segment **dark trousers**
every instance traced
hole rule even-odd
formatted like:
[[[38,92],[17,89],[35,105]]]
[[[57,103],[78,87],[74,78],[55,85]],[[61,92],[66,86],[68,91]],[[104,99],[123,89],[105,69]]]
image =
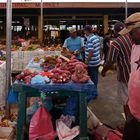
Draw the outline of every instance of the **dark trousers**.
[[[127,116],[127,119],[125,124],[123,136],[123,140],[140,140],[140,122],[132,116],[130,112],[129,113]]]
[[[94,67],[92,66],[88,66],[88,74],[90,77],[90,78],[95,85],[97,89],[98,79],[98,70],[99,66]]]

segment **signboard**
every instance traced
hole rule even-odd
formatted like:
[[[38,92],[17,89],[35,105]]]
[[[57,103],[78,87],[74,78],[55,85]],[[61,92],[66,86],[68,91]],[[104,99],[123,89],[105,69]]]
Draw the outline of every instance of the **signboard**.
[[[125,2],[126,0],[115,0],[117,1],[111,0],[52,0],[54,1],[50,0],[43,0],[43,2],[52,2],[50,3],[55,2]],[[27,2],[35,3],[39,3],[42,1],[40,0],[12,0],[13,3],[26,3],[24,2],[29,3]],[[129,2],[133,2],[131,3],[138,2],[140,3],[140,0],[127,0]],[[8,1],[4,0],[0,0],[0,3],[5,3]]]
[[[109,0],[105,3],[106,2],[103,0],[99,0],[94,4],[93,2],[97,1],[97,0],[92,1],[92,3],[91,5],[91,0],[86,1],[84,0],[84,1],[82,0],[75,0],[75,2],[71,2],[67,3],[69,1],[65,2],[64,1],[66,0],[61,0],[61,2],[54,2],[58,0],[54,0],[53,2],[49,2],[49,0],[46,1],[48,2],[44,2],[47,0],[43,0],[43,8],[97,8],[97,4],[99,8],[109,8],[107,7],[111,8],[122,7],[124,6],[124,0],[118,0],[117,2],[115,1],[116,4],[112,4],[111,2],[114,2],[111,0]],[[12,8],[17,8],[15,9],[21,8],[25,8],[23,9],[30,8],[41,8],[41,4],[40,2],[41,0],[40,1],[36,0],[34,0],[32,3],[32,0],[28,1],[22,0],[12,0],[14,1],[12,5]],[[127,0],[130,1],[129,5],[128,3],[128,8],[130,4],[130,7],[137,8],[139,8],[140,0],[132,0],[139,3],[132,3],[131,4],[131,0]],[[0,9],[5,9],[6,7],[6,3],[0,3]],[[0,2],[3,1],[5,0],[0,0]],[[39,1],[37,2],[35,4],[35,1]],[[16,4],[15,1],[18,1]],[[100,3],[102,1],[103,1],[105,2]],[[72,1],[74,0],[70,0]],[[20,1],[22,2],[19,2]],[[109,2],[110,1],[110,4]],[[76,2],[78,3],[75,3]],[[85,2],[83,3],[82,3],[83,2]]]
[[[12,8],[40,8],[41,6],[41,4],[39,3],[13,3],[12,6]],[[59,4],[57,3],[43,3],[43,7],[46,8],[52,8],[59,7]],[[0,9],[2,9],[6,8],[6,3],[0,3]]]

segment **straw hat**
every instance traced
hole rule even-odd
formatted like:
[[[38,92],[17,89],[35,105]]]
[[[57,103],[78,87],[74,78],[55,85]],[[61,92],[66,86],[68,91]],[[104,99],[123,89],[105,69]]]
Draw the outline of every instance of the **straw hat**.
[[[132,31],[132,29],[134,29],[138,27],[140,27],[140,12],[136,12],[138,13],[135,13],[131,15],[126,19],[125,28],[119,32],[119,34],[124,35]]]
[[[76,29],[72,27],[69,27],[68,30],[71,34],[72,33],[76,32]]]

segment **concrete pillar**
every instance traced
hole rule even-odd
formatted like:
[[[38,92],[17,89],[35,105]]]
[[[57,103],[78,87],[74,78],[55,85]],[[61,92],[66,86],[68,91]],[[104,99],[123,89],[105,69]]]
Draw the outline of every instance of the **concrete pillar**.
[[[109,28],[108,21],[108,15],[104,15],[104,34],[108,32],[108,26]]]
[[[38,16],[38,38],[42,43],[43,37],[43,32],[41,22],[41,16]]]

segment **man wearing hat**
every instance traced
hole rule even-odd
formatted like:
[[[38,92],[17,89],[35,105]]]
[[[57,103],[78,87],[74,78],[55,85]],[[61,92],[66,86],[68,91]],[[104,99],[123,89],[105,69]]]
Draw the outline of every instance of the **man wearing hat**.
[[[77,36],[77,32],[75,28],[71,27],[68,28],[70,35],[70,37],[65,40],[63,47],[67,49],[71,52],[76,56],[78,60],[82,61],[82,57],[81,52],[83,51],[84,43],[84,42],[82,38]]]
[[[110,46],[106,61],[105,63],[101,74],[103,75],[101,76],[105,76],[106,74],[106,73],[115,62],[117,62],[117,75],[118,87],[118,91],[117,91],[120,102],[124,107],[124,109],[128,98],[128,83],[130,72],[130,60],[131,50],[133,43],[133,42],[129,33],[121,36],[119,33],[125,26],[123,23],[119,22],[117,22],[114,27],[114,31],[116,36],[119,36],[115,39],[114,39]]]
[[[131,69],[130,78],[128,84],[128,95],[129,99],[128,101],[129,113],[127,117],[127,119],[124,130],[123,140],[140,140],[140,12],[138,13],[136,13],[129,16],[126,21],[126,26],[120,33],[121,35],[125,35],[129,33],[134,43],[132,47],[131,55],[131,59],[130,61],[131,65]]]
[[[97,89],[98,79],[98,69],[101,61],[100,56],[100,52],[101,44],[98,36],[94,35],[92,32],[92,27],[90,25],[86,25],[84,29],[84,31],[87,37],[87,42],[85,46],[85,59],[86,63],[88,66],[88,73],[91,79],[94,83]]]

